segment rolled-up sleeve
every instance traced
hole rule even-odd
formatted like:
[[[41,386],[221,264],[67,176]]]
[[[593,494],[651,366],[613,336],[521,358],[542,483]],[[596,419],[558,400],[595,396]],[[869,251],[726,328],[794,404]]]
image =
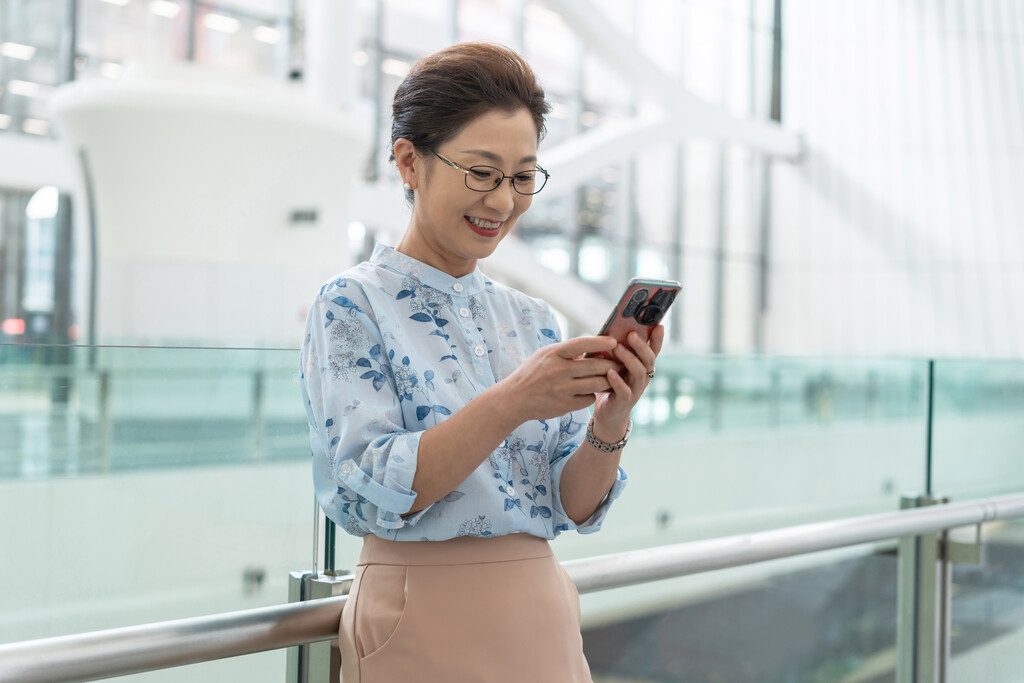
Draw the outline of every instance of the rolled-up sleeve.
[[[405,428],[391,361],[368,303],[357,287],[327,286],[313,304],[307,319],[300,359],[302,393],[309,422],[314,484],[318,500],[328,517],[352,534],[381,533],[415,523],[426,510],[403,519],[417,497],[412,488],[422,431],[411,431]]]

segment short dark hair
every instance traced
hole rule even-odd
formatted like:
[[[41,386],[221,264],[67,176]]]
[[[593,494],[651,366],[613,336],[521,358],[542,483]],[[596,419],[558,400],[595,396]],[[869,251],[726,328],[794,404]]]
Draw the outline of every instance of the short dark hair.
[[[454,137],[467,125],[481,115],[496,109],[512,113],[524,108],[531,114],[541,140],[545,132],[544,116],[551,110],[536,75],[524,59],[511,49],[497,44],[474,42],[466,42],[453,45],[419,60],[396,90],[392,105],[392,126],[390,160],[394,162],[394,143],[401,138],[409,139],[420,153],[433,149]]]

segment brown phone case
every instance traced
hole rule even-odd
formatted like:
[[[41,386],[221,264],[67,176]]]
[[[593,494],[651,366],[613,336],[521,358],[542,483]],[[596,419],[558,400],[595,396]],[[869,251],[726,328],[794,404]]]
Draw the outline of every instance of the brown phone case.
[[[598,334],[602,336],[612,336],[621,342],[625,340],[629,332],[635,330],[645,339],[649,339],[652,331],[661,321],[681,289],[680,283],[676,281],[638,278],[634,278],[630,282]],[[589,355],[603,357],[614,360],[614,356],[607,351]]]

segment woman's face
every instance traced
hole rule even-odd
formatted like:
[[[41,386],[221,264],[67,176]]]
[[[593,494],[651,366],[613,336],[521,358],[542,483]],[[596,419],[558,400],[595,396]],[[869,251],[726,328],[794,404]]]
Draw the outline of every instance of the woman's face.
[[[514,227],[518,219],[531,205],[533,197],[517,193],[507,178],[492,192],[479,192],[468,189],[463,172],[445,164],[432,154],[421,156],[400,149],[401,141],[396,144],[396,155],[404,180],[411,183],[416,191],[413,212],[408,229],[397,250],[458,278],[473,271],[477,260],[490,255],[501,241]],[[512,113],[496,110],[482,115],[470,123],[457,135],[433,150],[464,168],[482,164],[498,168],[507,176],[536,168],[538,131],[530,114],[525,108]]]

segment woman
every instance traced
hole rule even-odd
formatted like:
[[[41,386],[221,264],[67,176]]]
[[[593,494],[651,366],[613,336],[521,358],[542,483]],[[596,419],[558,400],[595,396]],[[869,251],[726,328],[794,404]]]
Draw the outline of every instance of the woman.
[[[303,385],[310,425],[316,495],[328,517],[365,542],[339,631],[345,683],[408,681],[590,681],[579,628],[579,597],[551,551],[547,541],[565,530],[596,532],[627,481],[618,461],[630,428],[630,411],[650,381],[665,330],[657,327],[650,343],[635,335],[622,345],[609,337],[582,337],[563,342],[549,305],[490,280],[476,267],[514,227],[548,179],[536,156],[548,106],[531,68],[511,50],[487,44],[459,44],[419,61],[398,89],[393,102],[392,150],[412,211],[407,230],[395,249],[377,245],[372,257],[323,286],[310,312],[302,351]],[[610,350],[617,362],[583,355]]]

